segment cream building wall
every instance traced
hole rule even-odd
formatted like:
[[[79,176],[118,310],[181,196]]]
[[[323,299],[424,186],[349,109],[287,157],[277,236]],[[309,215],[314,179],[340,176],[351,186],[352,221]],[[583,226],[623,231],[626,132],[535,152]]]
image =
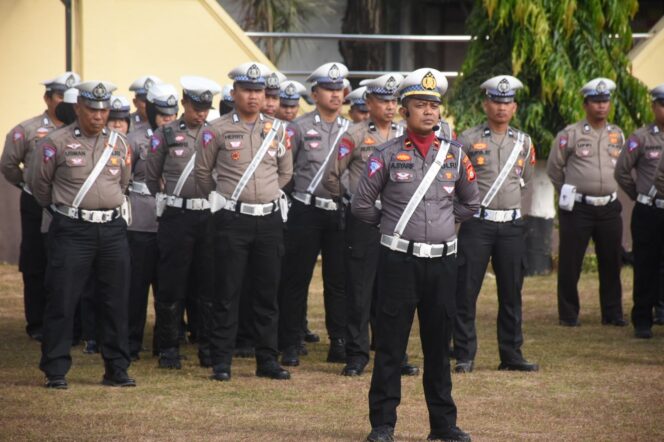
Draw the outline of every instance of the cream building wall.
[[[650,88],[660,84],[664,83],[664,18],[663,16],[651,30],[652,37],[644,40],[635,46],[629,54],[629,57],[632,62],[632,74],[642,81]]]

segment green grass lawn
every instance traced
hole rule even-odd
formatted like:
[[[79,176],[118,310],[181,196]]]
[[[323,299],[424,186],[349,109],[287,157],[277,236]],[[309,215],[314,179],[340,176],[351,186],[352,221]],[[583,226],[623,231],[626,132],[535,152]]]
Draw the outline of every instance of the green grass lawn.
[[[15,266],[0,266],[0,440],[226,440],[231,441],[278,440],[301,441],[364,440],[369,429],[367,399],[371,369],[358,379],[339,376],[342,365],[325,363],[327,343],[309,344],[310,352],[292,372],[292,381],[272,381],[254,377],[254,360],[235,359],[231,383],[209,382],[209,370],[198,367],[195,346],[187,345],[183,349],[188,358],[180,371],[159,370],[149,351],[129,369],[138,382],[137,389],[115,389],[99,385],[104,370],[99,355],[83,355],[80,346],[72,348],[73,367],[68,376],[70,387],[68,391],[49,391],[42,387],[44,377],[38,369],[39,345],[24,334],[21,278]],[[542,365],[539,373],[499,372],[495,320],[497,308],[495,281],[487,277],[478,306],[479,350],[474,373],[453,376],[454,395],[458,408],[458,424],[477,441],[534,440],[604,441],[615,440],[664,441],[664,327],[656,327],[654,340],[634,340],[632,327],[619,328],[600,325],[597,274],[583,274],[581,286],[581,328],[558,327],[554,276],[527,278],[524,289],[524,356]],[[428,422],[420,376],[402,379],[402,400],[396,432],[397,440],[417,441],[426,439]],[[310,327],[325,338],[321,282],[318,272],[310,293]],[[409,350],[411,361],[422,367],[422,354],[415,324]],[[625,313],[631,308],[631,269],[623,270]],[[152,314],[145,342],[151,343]]]

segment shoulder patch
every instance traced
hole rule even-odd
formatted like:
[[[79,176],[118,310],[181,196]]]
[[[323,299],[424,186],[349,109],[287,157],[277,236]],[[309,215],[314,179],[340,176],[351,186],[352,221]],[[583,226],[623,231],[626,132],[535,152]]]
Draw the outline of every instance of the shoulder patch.
[[[14,129],[12,137],[14,142],[16,142],[24,138],[24,134],[22,130],[20,130],[17,128],[18,129]]]
[[[634,136],[632,136],[628,139],[627,148],[628,146],[628,151],[631,152],[635,150],[639,147],[640,144],[638,138]]]
[[[44,145],[43,148],[43,158],[44,162],[47,162],[51,160],[56,154],[56,148],[50,145]]]
[[[203,147],[206,148],[209,144],[215,137],[213,132],[209,130],[205,130],[202,135]],[[266,124],[265,128],[266,126],[267,128],[267,122]],[[271,128],[271,123],[270,126]]]
[[[565,135],[561,135],[559,139],[559,148],[561,149],[565,149],[568,145],[568,137]]]
[[[368,175],[369,177],[373,177],[377,172],[381,170],[384,166],[383,162],[378,158],[374,157],[371,157],[367,164]]]
[[[151,152],[155,153],[161,144],[161,140],[157,135],[153,135],[150,140]]]
[[[340,160],[345,157],[351,153],[355,146],[354,142],[348,137],[344,136],[341,140],[339,144],[338,155],[338,159]]]

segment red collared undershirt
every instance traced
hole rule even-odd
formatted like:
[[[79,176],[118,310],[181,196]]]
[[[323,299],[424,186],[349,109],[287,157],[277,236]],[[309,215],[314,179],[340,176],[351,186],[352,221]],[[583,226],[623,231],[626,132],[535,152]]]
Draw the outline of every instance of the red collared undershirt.
[[[409,139],[410,139],[424,159],[427,156],[429,149],[433,142],[436,134],[432,132],[428,135],[424,136],[418,135],[414,133],[407,129],[407,135]]]

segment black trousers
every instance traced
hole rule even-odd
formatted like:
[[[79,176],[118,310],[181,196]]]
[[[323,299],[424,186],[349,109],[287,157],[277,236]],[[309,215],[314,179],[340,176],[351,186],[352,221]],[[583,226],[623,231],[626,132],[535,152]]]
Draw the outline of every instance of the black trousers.
[[[623,317],[621,300],[622,290],[620,277],[621,261],[621,242],[622,234],[621,203],[617,200],[603,206],[594,206],[576,202],[572,211],[559,211],[560,236],[558,286],[558,301],[559,319],[566,321],[574,321],[578,319],[580,307],[577,284],[580,277],[584,257],[589,240],[593,238],[598,264],[601,317],[604,321]]]
[[[194,297],[200,306],[211,305],[213,272],[212,231],[210,211],[189,210],[167,207],[159,220],[157,239],[159,259],[158,268],[158,289],[156,293],[156,345],[161,350],[179,347],[178,339],[182,315],[182,308],[188,296]],[[202,329],[206,326],[201,326],[199,341],[199,349],[207,345],[207,332]],[[194,271],[195,289],[191,288],[190,275]],[[201,315],[207,317],[210,313],[201,307]],[[201,323],[209,325],[209,320],[201,319]]]
[[[349,207],[346,214],[346,229],[345,233],[346,245],[345,257],[347,316],[346,339],[346,347],[347,363],[365,365],[369,362],[370,354],[369,326],[371,307],[375,289],[375,282],[380,246],[380,232],[376,227],[363,222],[353,216]]]
[[[47,262],[46,249],[41,229],[43,209],[31,195],[24,191],[20,195],[21,237],[19,264],[19,270],[22,274],[24,286],[24,311],[27,324],[25,329],[29,335],[41,333],[46,299],[46,291],[44,280]]]
[[[634,265],[633,306],[631,316],[633,324],[636,329],[650,329],[653,322],[653,309],[657,306],[661,289],[660,265],[664,257],[664,209],[658,208],[637,203],[632,213],[631,224],[631,230],[633,242]]]
[[[97,317],[100,315],[98,302],[95,292],[95,282],[93,277],[90,277],[86,285],[80,300],[80,313],[81,338],[85,341],[97,341],[99,338],[99,333]]]
[[[242,289],[242,294],[240,297],[238,329],[236,339],[236,347],[241,348],[254,347],[253,324],[253,319],[251,302],[252,296],[251,291],[253,290],[252,277],[250,272],[246,272],[245,278]]]
[[[70,353],[75,309],[85,290],[89,278],[94,279],[94,293],[100,314],[98,319],[100,326],[99,347],[107,370],[126,370],[129,366],[127,305],[129,281],[128,247],[125,221],[121,218],[102,224],[75,220],[56,214],[53,219],[49,232],[49,259],[46,278],[49,293],[44,318],[44,336],[40,369],[49,377],[64,377],[71,367]]]
[[[128,237],[131,261],[129,300],[128,305],[129,329],[129,350],[131,355],[136,355],[142,350],[146,320],[149,292],[151,285],[154,295],[158,290],[158,268],[159,256],[157,240],[157,234],[153,232],[128,231]]]
[[[420,336],[424,358],[423,387],[428,410],[431,431],[443,431],[456,424],[456,407],[451,395],[451,381],[448,343],[451,336],[452,322],[456,312],[456,300],[457,264],[455,255],[442,258],[418,258],[381,247],[378,268],[378,295],[376,309],[375,340],[376,352],[369,396],[370,420],[372,427],[384,425],[395,426],[397,419],[396,410],[401,398],[401,376],[400,369],[407,345],[415,310],[417,309],[420,327]]]
[[[212,327],[210,335],[210,356],[215,369],[230,368],[237,334],[240,296],[250,294],[253,320],[253,335],[255,339],[256,360],[259,365],[277,358],[277,338],[279,314],[277,296],[281,267],[281,261],[284,253],[283,238],[283,223],[280,213],[276,212],[265,216],[249,216],[225,210],[221,210],[213,215],[214,231],[214,257],[215,261]],[[242,291],[247,271],[252,275],[252,291]]]
[[[490,258],[496,276],[498,300],[497,333],[500,360],[504,362],[517,362],[522,360],[521,347],[523,343],[522,328],[522,298],[521,293],[524,277],[525,243],[523,218],[512,222],[500,223],[472,218],[462,224],[458,235],[459,257],[459,268],[457,288],[458,313],[453,330],[455,355],[460,360],[474,360],[477,352],[476,313],[476,305]]]
[[[303,326],[305,322],[308,291],[318,255],[322,253],[322,267],[325,321],[328,334],[331,339],[344,338],[346,331],[346,309],[344,263],[344,250],[345,246],[344,233],[339,226],[339,215],[337,211],[329,211],[305,205],[294,199],[288,218],[285,240],[286,253],[279,291],[280,318],[279,327],[279,341],[280,349],[298,345],[303,338]]]

